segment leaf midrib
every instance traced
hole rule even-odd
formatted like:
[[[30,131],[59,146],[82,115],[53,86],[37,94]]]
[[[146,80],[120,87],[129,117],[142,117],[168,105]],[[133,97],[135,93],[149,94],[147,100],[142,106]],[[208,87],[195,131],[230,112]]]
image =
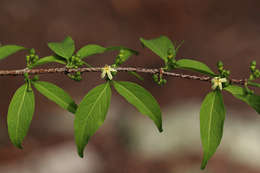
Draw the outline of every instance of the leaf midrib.
[[[218,93],[214,93],[214,98],[213,96],[212,103],[210,109],[210,114],[209,125],[208,132],[208,136],[207,141],[209,149],[210,148],[210,144],[211,132],[210,134],[211,129],[212,117],[213,117],[212,114],[214,106],[213,106],[215,102],[216,94]],[[209,156],[209,150],[207,153],[207,156]]]
[[[187,69],[191,69],[192,70],[206,73],[210,75],[217,75],[205,64],[195,60],[186,59],[182,59],[178,61],[177,62],[177,69],[179,65],[179,68]],[[199,68],[198,70],[198,68],[194,68],[192,65],[188,65],[178,64],[178,62],[181,63],[179,62],[183,62],[186,61],[190,61],[197,64],[199,66],[203,68],[204,69]],[[205,69],[207,70],[204,70]]]
[[[142,102],[142,104],[149,113],[152,114],[157,120],[157,118],[146,106],[142,101],[143,100],[141,100],[135,95],[131,93],[133,92],[131,92],[125,87],[119,83],[118,82],[119,86],[120,87],[126,90],[126,92],[127,92],[131,95],[135,97],[141,104]]]
[[[90,116],[89,117],[90,114],[90,112],[91,114],[93,110],[99,100],[101,96],[102,94],[103,96],[103,94],[106,89],[108,85],[109,84],[106,84],[103,90],[102,90],[100,94],[94,103],[86,117],[85,121],[84,119],[84,123],[85,124],[85,122],[87,122]],[[82,145],[82,142],[84,134],[86,127],[85,125],[84,124],[83,128],[82,132],[80,136],[80,142]]]
[[[16,137],[15,138],[17,143],[18,139],[18,131],[20,119],[21,115],[20,116],[22,105],[24,104],[25,96],[27,91],[25,90],[27,89],[26,86],[25,86],[21,101],[20,103],[21,103],[19,106],[17,114],[18,114],[18,117],[16,123],[17,124],[15,132],[16,132]]]
[[[49,90],[43,86],[39,83],[36,82],[35,84],[39,86],[38,87],[43,89],[45,91],[51,95],[59,101],[62,103],[60,104],[64,104],[66,109],[68,107],[69,107],[70,104],[69,104],[65,102],[54,94]]]

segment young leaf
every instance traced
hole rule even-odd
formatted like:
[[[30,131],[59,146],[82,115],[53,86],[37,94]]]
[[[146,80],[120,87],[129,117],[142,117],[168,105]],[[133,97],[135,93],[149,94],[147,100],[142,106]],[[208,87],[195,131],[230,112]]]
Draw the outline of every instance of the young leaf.
[[[140,38],[140,40],[144,46],[148,48],[153,51],[153,52],[159,56],[166,62],[167,60],[169,50],[171,50],[173,54],[176,54],[174,45],[173,44],[170,39],[169,39],[165,36],[161,36],[159,37],[154,39],[148,40],[143,39],[145,38]]]
[[[181,59],[177,61],[176,64],[177,65],[176,68],[185,69],[196,71],[204,74],[212,76],[216,76],[216,75],[208,66],[201,62],[195,60],[187,59]]]
[[[67,93],[61,88],[51,83],[47,82],[39,81],[35,81],[37,82],[33,82],[34,87],[43,95],[60,106],[61,107],[67,110],[72,113],[75,113],[77,109],[77,106],[73,100],[68,93]]]
[[[253,108],[259,115],[260,113],[260,96],[253,94],[249,94],[245,93],[244,88],[234,85],[229,85],[229,86],[224,88],[225,90],[229,92],[235,97],[238,99],[242,100],[243,101]]]
[[[137,108],[142,114],[146,115],[153,120],[157,127],[160,132],[162,132],[163,131],[162,126],[162,122],[160,106],[159,105],[155,99],[147,90],[140,86],[134,83],[125,81],[117,82],[113,81],[113,84],[118,93],[122,96],[131,104]]]
[[[56,56],[48,56],[46,57],[41,58],[37,61],[35,61],[37,62],[33,64],[32,67],[34,67],[48,63],[56,62],[57,63],[64,64],[64,65],[66,64],[66,60],[64,58]]]
[[[211,92],[207,95],[203,101],[200,112],[200,130],[203,149],[204,153],[203,156],[203,160],[201,165],[201,169],[204,169],[209,159],[212,157],[220,143],[223,133],[223,128],[225,117],[225,110],[222,95],[220,91],[218,90],[214,90],[216,91]]]
[[[14,145],[19,148],[22,148],[22,142],[24,139],[30,126],[31,121],[34,113],[35,104],[34,95],[33,91],[28,91],[27,86],[27,84],[25,84],[18,88],[13,97],[10,103],[8,110],[7,121],[9,137]]]
[[[73,54],[75,50],[75,47],[74,42],[71,37],[67,36],[69,37],[67,37],[61,42],[54,42],[48,43],[48,47],[54,52],[58,55],[67,59],[69,59]]]
[[[107,48],[106,47],[106,51],[117,51],[118,49],[118,51],[122,50],[126,50],[132,53],[131,54],[131,55],[135,54],[136,55],[140,54],[136,51],[132,49],[124,47],[125,46],[112,46]]]
[[[130,56],[134,55],[138,55],[139,53],[137,51],[127,48],[126,48],[122,46],[111,46],[113,47],[109,47],[105,50],[108,51],[112,51],[119,50],[119,53],[117,57],[116,58],[115,63],[118,67],[119,66],[127,60],[128,60]]]
[[[21,46],[15,45],[6,45],[4,46],[0,46],[0,60],[5,58],[21,50],[27,49]]]
[[[106,50],[107,49],[103,47],[98,45],[92,44],[88,44],[90,45],[87,45],[81,48],[77,53],[78,56],[82,59],[88,56],[91,56],[92,55],[104,53]]]
[[[78,153],[80,157],[83,157],[83,151],[89,140],[103,123],[106,117],[110,103],[111,95],[111,90],[109,82],[100,85],[91,90],[83,99],[80,103],[75,115],[74,126],[75,140],[77,145]]]

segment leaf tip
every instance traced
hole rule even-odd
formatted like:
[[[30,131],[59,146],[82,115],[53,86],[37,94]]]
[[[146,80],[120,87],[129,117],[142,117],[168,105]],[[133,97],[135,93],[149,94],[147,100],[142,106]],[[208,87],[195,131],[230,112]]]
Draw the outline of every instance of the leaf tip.
[[[23,147],[21,143],[14,143],[13,141],[13,144],[16,148],[21,149],[23,149]]]
[[[203,170],[205,169],[207,164],[207,160],[203,159],[203,161],[202,161],[200,169]]]
[[[82,149],[78,149],[78,154],[82,159],[84,157],[84,153]]]
[[[205,169],[206,165],[201,165],[200,169],[203,170]]]
[[[24,146],[21,145],[17,146],[19,149],[23,149],[23,147]]]

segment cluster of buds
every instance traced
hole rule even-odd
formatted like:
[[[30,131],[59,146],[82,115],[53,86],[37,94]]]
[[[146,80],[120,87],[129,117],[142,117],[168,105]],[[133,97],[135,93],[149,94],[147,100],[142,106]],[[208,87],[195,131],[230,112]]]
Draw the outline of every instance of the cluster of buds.
[[[81,73],[82,72],[77,71],[79,72],[76,72],[72,74],[68,74],[68,77],[73,80],[77,81],[81,81],[82,80]]]
[[[125,61],[123,57],[128,56],[125,54],[129,53],[125,50],[123,49],[120,49],[118,56],[116,58],[115,63],[118,67],[120,65]]]
[[[230,73],[230,71],[229,70],[225,70],[224,67],[223,62],[222,61],[218,61],[217,65],[218,69],[219,72],[222,77],[229,77]]]
[[[163,69],[161,68],[159,72],[160,73],[154,74],[153,73],[153,77],[152,75],[154,81],[159,85],[163,85],[166,84],[167,80],[165,79],[163,79]]]
[[[39,59],[39,56],[36,54],[35,49],[30,49],[29,51],[29,55],[26,55],[26,59],[27,67],[30,68],[32,64],[36,63]]]
[[[67,62],[66,68],[74,68],[76,69],[84,65],[84,61],[82,61],[82,60],[79,56],[75,55],[73,55],[70,59],[69,57],[68,64]],[[81,73],[82,72],[76,72],[72,74],[68,74],[68,77],[73,80],[77,81],[81,81],[82,80]]]
[[[82,66],[83,64],[84,66],[84,63],[80,57],[75,55],[73,55],[69,60],[69,61],[66,66],[68,68],[78,68]]]
[[[175,61],[176,54],[175,50],[170,48],[167,53],[167,61],[164,63],[166,64],[165,69],[167,70],[171,70],[175,68],[176,60]]]
[[[260,77],[260,72],[256,67],[256,61],[252,61],[250,65],[250,69],[251,73],[249,79],[250,80],[254,80]]]

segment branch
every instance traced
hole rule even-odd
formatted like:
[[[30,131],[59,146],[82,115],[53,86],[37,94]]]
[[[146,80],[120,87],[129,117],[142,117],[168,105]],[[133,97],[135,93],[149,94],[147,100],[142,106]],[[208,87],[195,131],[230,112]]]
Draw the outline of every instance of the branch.
[[[26,73],[33,75],[40,74],[59,73],[63,73],[65,74],[79,72],[101,72],[102,67],[93,67],[91,68],[80,68],[76,69],[60,68],[39,69],[27,69],[29,68],[14,70],[0,70],[0,76],[18,76],[23,75]],[[211,81],[211,77],[205,76],[199,76],[184,74],[179,73],[167,72],[162,71],[161,74],[168,76],[170,76],[180,78],[195,80],[210,82]],[[114,69],[118,70],[116,71],[127,72],[133,72],[146,73],[153,74],[160,73],[160,69],[151,69],[143,68],[125,67],[119,67]],[[245,84],[247,80],[245,79],[232,79],[230,78],[231,83],[242,85],[244,85]]]

